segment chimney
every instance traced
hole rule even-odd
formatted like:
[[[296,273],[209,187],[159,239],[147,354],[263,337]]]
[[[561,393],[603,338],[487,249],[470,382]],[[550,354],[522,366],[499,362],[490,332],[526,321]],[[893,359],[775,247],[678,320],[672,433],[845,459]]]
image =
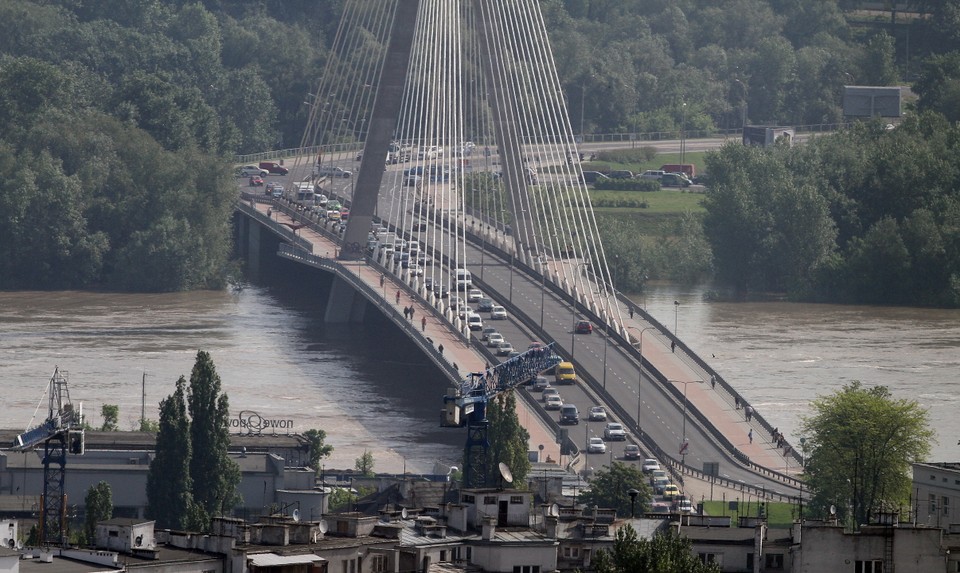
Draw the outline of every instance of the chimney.
[[[495,535],[497,521],[495,517],[489,516],[484,516],[482,522],[482,529],[481,536],[484,541],[491,541]]]
[[[547,516],[545,519],[546,532],[545,530],[546,537],[553,539],[557,539],[558,521],[558,517],[554,516]]]

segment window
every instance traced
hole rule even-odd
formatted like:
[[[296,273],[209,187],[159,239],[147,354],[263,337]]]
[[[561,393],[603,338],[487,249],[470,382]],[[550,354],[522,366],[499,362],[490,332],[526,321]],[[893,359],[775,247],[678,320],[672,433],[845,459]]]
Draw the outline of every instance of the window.
[[[447,550],[441,550],[440,552],[440,556],[439,560],[440,562],[444,562],[448,561],[447,554]]]
[[[784,565],[784,555],[777,553],[769,553],[765,555],[765,568],[770,569],[783,569]]]
[[[464,494],[462,497],[462,501],[465,503],[469,503],[471,504],[475,503],[475,496],[473,495]]]
[[[932,493],[928,495],[929,503],[929,512],[927,513],[936,513],[937,510],[936,505],[936,495]]]
[[[857,560],[855,563],[854,573],[883,573],[883,562],[880,560],[875,560],[863,561]]]
[[[946,496],[942,496],[942,512],[943,516],[950,516],[950,498]]]
[[[484,501],[482,502],[486,505],[496,505],[497,503],[497,498],[494,496],[484,496]]]
[[[457,547],[453,549],[453,556],[455,561],[465,561],[469,562],[472,556],[472,547],[466,546],[468,547]]]
[[[714,563],[721,564],[720,554],[708,553],[699,553],[698,556],[701,562],[705,564],[709,564]]]
[[[513,566],[513,573],[540,573],[540,565],[528,565],[526,566]]]
[[[510,499],[510,504],[523,504],[523,497],[521,496],[511,496]]]
[[[581,550],[581,548],[577,546],[564,546],[562,550],[562,557],[565,559],[579,559]]]
[[[371,573],[386,573],[386,556],[378,554],[370,554],[370,569]]]

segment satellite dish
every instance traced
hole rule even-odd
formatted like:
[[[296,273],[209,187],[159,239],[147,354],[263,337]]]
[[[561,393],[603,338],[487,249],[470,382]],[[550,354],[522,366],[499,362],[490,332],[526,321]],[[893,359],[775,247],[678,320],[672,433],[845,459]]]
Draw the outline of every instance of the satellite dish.
[[[16,542],[15,540],[11,538],[7,542],[10,549],[14,549],[16,546]]]
[[[328,525],[326,521],[321,519],[318,525],[318,528],[321,534],[325,534],[328,530]]]
[[[503,462],[499,462],[499,469],[502,479],[507,483],[513,483],[514,478],[513,477],[512,472],[507,464]]]
[[[548,511],[548,515],[554,517],[558,516],[559,514],[559,505],[556,503],[554,503],[549,507]]]
[[[138,535],[135,539],[135,545],[138,547],[142,546],[143,540],[143,535]]]
[[[300,520],[300,513],[299,509],[294,509],[292,513],[292,518],[294,522],[299,522]]]
[[[837,510],[835,505],[831,505],[829,509],[830,515],[835,517]]]
[[[23,545],[22,541],[19,541],[19,539],[16,543],[16,548],[19,550],[23,549],[24,546]]]
[[[401,511],[401,519],[407,519],[408,515],[407,509],[406,508],[402,508]]]

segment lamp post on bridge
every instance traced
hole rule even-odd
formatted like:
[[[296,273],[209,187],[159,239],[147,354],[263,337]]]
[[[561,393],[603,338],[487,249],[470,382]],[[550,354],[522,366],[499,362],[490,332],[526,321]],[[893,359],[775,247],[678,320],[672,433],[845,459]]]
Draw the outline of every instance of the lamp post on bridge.
[[[688,444],[686,434],[687,403],[687,385],[690,383],[703,383],[703,380],[691,380],[687,381],[675,380],[667,380],[671,383],[682,383],[684,388],[683,397],[682,433],[682,439],[679,453],[681,454],[681,461],[682,465],[685,465],[685,458],[688,448]]]
[[[639,342],[639,351],[640,357],[638,371],[638,387],[637,410],[636,422],[637,424],[637,428],[638,432],[640,428],[640,416],[641,406],[640,389],[642,386],[642,359],[643,361],[642,347],[643,333],[648,330],[654,329],[656,327],[649,326],[639,329],[633,326],[628,326],[628,329],[634,330],[639,332],[638,338]]]
[[[575,347],[576,327],[576,308],[577,302],[576,279],[576,274],[578,274],[580,267],[589,266],[589,263],[585,262],[576,263],[575,270],[575,274],[573,287],[571,290],[574,292],[571,310],[572,310],[571,351],[571,360],[573,360]]]
[[[674,300],[675,312],[675,324],[674,333],[673,333],[675,337],[677,336],[678,322],[678,313],[680,304],[678,300]]]

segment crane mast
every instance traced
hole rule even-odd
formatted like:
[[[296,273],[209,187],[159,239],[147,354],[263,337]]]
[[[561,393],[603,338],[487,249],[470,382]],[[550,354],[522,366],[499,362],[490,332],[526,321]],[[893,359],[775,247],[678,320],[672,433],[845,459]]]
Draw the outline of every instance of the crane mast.
[[[48,397],[48,416],[43,423],[22,433],[15,438],[14,449],[25,451],[43,444],[43,460],[44,476],[40,518],[40,544],[65,546],[67,529],[66,500],[64,485],[67,453],[82,454],[84,450],[84,435],[82,403],[75,409],[70,399],[66,372],[56,367],[47,389]]]

